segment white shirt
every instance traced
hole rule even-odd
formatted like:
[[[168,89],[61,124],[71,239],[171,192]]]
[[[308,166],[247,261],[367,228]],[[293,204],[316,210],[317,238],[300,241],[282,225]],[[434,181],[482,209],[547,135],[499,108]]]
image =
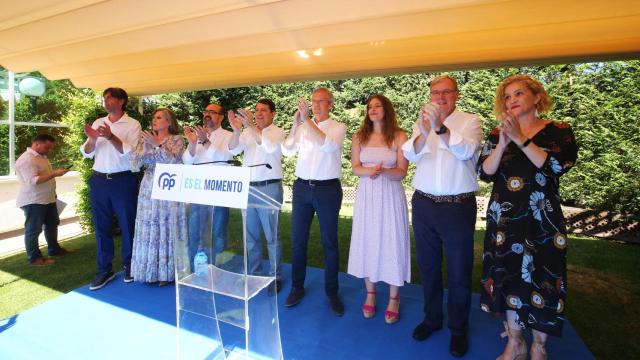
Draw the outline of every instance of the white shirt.
[[[295,175],[301,179],[310,180],[320,180],[339,179],[341,176],[341,161],[342,145],[344,141],[346,133],[346,126],[343,124],[332,119],[328,119],[319,123],[318,126],[326,135],[324,143],[320,143],[315,139],[316,135],[306,122],[297,131],[295,138],[290,138],[285,141],[282,146],[282,151],[285,156],[292,156],[298,153]]]
[[[449,145],[446,144],[441,135],[437,135],[432,128],[423,149],[419,153],[415,153],[414,141],[420,134],[417,122],[414,126],[412,136],[402,147],[404,155],[409,161],[417,164],[416,172],[412,182],[414,188],[433,195],[453,195],[477,191],[479,187],[476,178],[476,165],[478,157],[478,151],[483,134],[479,117],[475,115],[462,112],[456,110],[445,119],[444,123],[450,133]]]
[[[17,196],[16,203],[17,207],[20,207],[31,204],[49,204],[56,202],[56,183],[54,178],[40,184],[36,184],[39,176],[45,176],[53,172],[53,170],[46,156],[41,155],[31,148],[27,148],[25,152],[18,158],[15,164],[16,175],[21,185]]]
[[[231,132],[220,127],[209,134],[208,137],[209,142],[203,145],[197,143],[195,154],[193,157],[187,149],[183,154],[183,162],[186,164],[196,164],[214,161],[226,161],[232,159],[232,155],[229,151],[228,145],[232,135]],[[228,164],[222,163],[217,164],[210,164],[220,166]]]
[[[103,137],[98,137],[95,146],[94,151],[89,153],[85,153],[85,145],[88,143],[89,139],[81,146],[80,151],[85,158],[95,158],[93,170],[104,173],[113,173],[125,171],[133,171],[137,172],[140,169],[133,169],[130,162],[129,155],[131,151],[135,150],[141,133],[141,126],[138,121],[130,117],[125,113],[118,121],[112,122],[106,117],[100,118],[94,121],[92,125],[92,129],[97,129],[106,122],[109,125],[113,134],[121,140],[122,144],[123,153],[120,153],[108,140]]]
[[[282,167],[281,160],[282,156],[281,145],[284,140],[284,131],[272,124],[264,129],[260,135],[254,129],[250,127],[244,130],[240,136],[238,144],[234,149],[228,149],[232,155],[237,155],[244,151],[243,165],[248,166],[267,163],[273,168],[269,169],[265,166],[257,166],[251,168],[251,181],[260,181],[276,179],[282,179]],[[257,143],[256,138],[260,138],[261,144]]]

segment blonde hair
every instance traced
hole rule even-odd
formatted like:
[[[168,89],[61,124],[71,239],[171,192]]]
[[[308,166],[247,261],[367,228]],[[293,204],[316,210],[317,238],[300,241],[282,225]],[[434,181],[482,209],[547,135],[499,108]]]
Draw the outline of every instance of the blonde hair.
[[[540,100],[536,105],[536,109],[539,115],[545,113],[551,109],[553,102],[551,98],[546,91],[542,83],[525,74],[515,74],[506,78],[501,82],[496,91],[496,96],[494,108],[494,115],[499,116],[505,109],[505,103],[504,99],[506,87],[516,82],[523,82],[529,90],[535,95],[540,95]]]
[[[453,77],[447,74],[443,74],[445,75],[440,75],[433,78],[429,83],[430,88],[434,86],[436,84],[444,80],[450,80],[454,85],[456,91],[458,91],[458,87],[457,82]]]
[[[152,119],[155,115],[155,114],[159,112],[163,113],[166,119],[169,120],[169,125],[168,129],[169,133],[173,134],[174,135],[178,135],[179,133],[179,126],[176,119],[175,113],[171,110],[167,108],[158,108],[153,112],[152,117]]]
[[[325,92],[329,97],[332,104],[334,103],[334,97],[332,92],[329,88],[325,87],[318,87],[320,88],[316,88],[312,93],[313,94],[320,92]]]

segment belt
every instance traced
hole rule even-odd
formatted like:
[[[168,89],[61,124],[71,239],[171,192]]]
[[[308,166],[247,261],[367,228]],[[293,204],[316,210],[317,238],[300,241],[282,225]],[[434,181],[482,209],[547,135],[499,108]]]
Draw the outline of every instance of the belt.
[[[250,182],[250,186],[265,186],[267,185],[281,182],[282,179],[268,179],[270,180],[258,181],[252,181]]]
[[[436,203],[464,203],[471,199],[471,198],[475,197],[475,192],[471,192],[458,194],[454,195],[435,195],[427,193],[421,191],[416,189],[417,194]]]
[[[113,173],[104,173],[93,170],[93,175],[101,177],[108,179],[112,179],[118,177],[131,175],[134,174],[130,171],[125,171]]]
[[[336,179],[320,180],[316,180],[297,178],[296,182],[297,182],[311,186],[321,186],[338,185],[340,184],[339,179],[335,178]]]

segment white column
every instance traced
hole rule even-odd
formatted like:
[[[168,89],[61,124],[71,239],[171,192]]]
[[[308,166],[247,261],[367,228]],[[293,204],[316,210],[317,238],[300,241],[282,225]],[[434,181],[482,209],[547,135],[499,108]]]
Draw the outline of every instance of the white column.
[[[9,103],[9,116],[8,120],[9,124],[9,175],[15,175],[15,75],[12,71],[8,71],[8,81]]]

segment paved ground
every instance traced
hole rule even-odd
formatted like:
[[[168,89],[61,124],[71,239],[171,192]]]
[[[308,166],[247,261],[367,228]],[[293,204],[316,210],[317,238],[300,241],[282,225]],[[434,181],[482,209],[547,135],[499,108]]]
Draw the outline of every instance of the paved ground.
[[[0,181],[0,257],[22,251],[24,251],[24,216],[22,210],[15,205],[15,198],[19,186],[14,179],[7,177],[3,177]],[[58,180],[57,185],[58,198],[68,204],[60,214],[61,220],[61,224],[58,229],[59,233],[59,242],[66,240],[79,235],[83,233],[79,225],[75,210],[75,205],[77,201],[76,185],[80,177],[76,174],[69,174]],[[39,240],[40,245],[47,245],[42,233]]]
[[[22,251],[25,249],[24,242],[24,229],[21,229],[8,232],[0,233],[0,257],[1,257]],[[82,234],[84,234],[76,218],[64,219],[58,229],[59,233],[59,241],[62,245],[65,240],[69,239]],[[42,233],[39,239],[40,246],[46,246],[46,242]]]

